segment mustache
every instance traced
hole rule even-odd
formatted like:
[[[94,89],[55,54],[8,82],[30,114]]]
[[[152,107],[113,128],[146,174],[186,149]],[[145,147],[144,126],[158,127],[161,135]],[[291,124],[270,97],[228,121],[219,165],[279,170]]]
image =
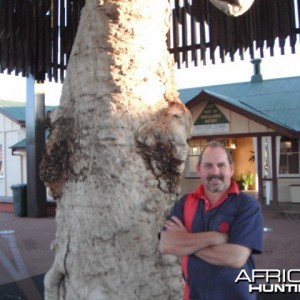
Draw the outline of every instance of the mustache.
[[[222,175],[208,175],[207,178],[208,181],[215,179],[222,180],[223,181],[224,180],[224,176]]]

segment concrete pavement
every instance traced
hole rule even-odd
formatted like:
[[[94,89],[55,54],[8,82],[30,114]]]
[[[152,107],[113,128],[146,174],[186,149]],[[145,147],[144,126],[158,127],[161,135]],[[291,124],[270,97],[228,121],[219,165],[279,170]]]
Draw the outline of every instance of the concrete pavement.
[[[2,209],[0,204],[0,300],[7,300],[21,299],[28,300],[43,300],[43,276],[50,268],[54,259],[54,254],[50,249],[51,243],[55,236],[55,222],[54,217],[35,219],[24,217],[16,217],[13,212]],[[294,207],[292,209],[264,210],[265,227],[269,229],[264,233],[264,254],[255,256],[256,260],[257,268],[263,269],[265,268],[282,269],[300,269],[300,244],[299,240],[300,226],[300,206]],[[263,295],[260,299],[287,300],[300,300],[300,294],[277,295]]]
[[[42,280],[45,273],[51,266],[54,259],[54,254],[50,249],[51,243],[55,236],[55,226],[54,217],[35,219],[24,217],[17,217],[11,212],[0,212],[0,300],[7,300],[19,299],[38,300],[43,299],[43,284]]]

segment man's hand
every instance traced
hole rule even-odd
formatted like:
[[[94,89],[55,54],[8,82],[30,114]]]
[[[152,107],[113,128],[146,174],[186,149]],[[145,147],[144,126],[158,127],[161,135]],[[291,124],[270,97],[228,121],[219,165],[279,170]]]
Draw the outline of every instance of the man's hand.
[[[165,226],[166,230],[161,232],[161,236],[159,248],[161,253],[166,254],[171,254],[183,256],[193,254],[198,251],[207,247],[217,245],[221,245],[227,243],[228,237],[226,234],[217,232],[209,232],[189,233],[182,222],[177,217],[173,216],[170,220],[166,221]]]
[[[173,216],[171,219],[166,221],[165,224],[166,231],[162,233],[162,239],[160,245],[160,249],[162,253],[181,255],[195,254],[200,258],[212,264],[217,265],[228,266],[237,268],[243,266],[251,253],[249,248],[233,244],[227,244],[228,236],[224,233],[214,232],[192,233],[188,233],[186,228],[179,218]]]
[[[167,231],[180,232],[187,232],[187,230],[183,224],[180,219],[175,216],[172,216],[171,220],[167,220],[164,225],[167,230]]]
[[[172,215],[171,220],[167,220],[165,223],[165,229],[166,227],[167,231],[174,232],[183,232],[188,233],[187,229],[186,228],[179,218],[175,217],[177,216],[173,216]],[[215,236],[214,243],[211,245],[219,245],[224,244],[226,243],[228,239],[228,235],[224,233],[215,232],[211,232],[215,234]]]
[[[212,246],[204,249],[202,249],[196,252],[195,255],[207,262],[214,265],[225,266],[236,268],[242,268],[245,264],[251,254],[251,249],[247,247],[236,244],[225,243],[225,244]]]

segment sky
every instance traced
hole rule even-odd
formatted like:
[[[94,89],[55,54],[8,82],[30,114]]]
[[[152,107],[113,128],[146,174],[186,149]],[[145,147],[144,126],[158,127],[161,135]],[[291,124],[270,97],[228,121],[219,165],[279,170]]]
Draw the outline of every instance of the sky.
[[[244,59],[242,62],[237,56],[235,62],[227,61],[224,63],[219,63],[214,65],[204,66],[199,66],[196,68],[183,69],[175,71],[176,81],[179,89],[194,87],[242,82],[247,82],[251,80],[251,77],[254,73],[254,67],[251,62],[251,58]],[[277,55],[273,57],[268,57],[262,58],[261,67],[260,67],[263,80],[286,77],[300,76],[300,54],[291,54],[289,53],[285,55]]]
[[[254,71],[254,68],[250,58],[245,58],[242,62],[237,55],[235,62],[228,61],[224,63],[218,63],[214,65],[191,67],[187,69],[183,68],[179,70],[175,69],[175,77],[178,89],[231,83],[244,82],[250,81]],[[276,78],[287,77],[300,76],[300,53],[294,54],[287,53],[286,55],[277,54],[273,57],[267,57],[262,59],[261,68],[261,72],[264,80]],[[0,74],[0,99],[5,100],[10,100],[14,101],[25,102],[26,90],[26,79],[18,76]],[[45,101],[46,105],[59,105],[62,88],[62,84],[47,82],[45,84]]]
[[[20,76],[0,74],[0,100],[8,100],[22,102],[26,102],[26,78]],[[60,84],[49,82],[45,82],[45,105],[59,105],[60,95],[61,97],[62,84]]]

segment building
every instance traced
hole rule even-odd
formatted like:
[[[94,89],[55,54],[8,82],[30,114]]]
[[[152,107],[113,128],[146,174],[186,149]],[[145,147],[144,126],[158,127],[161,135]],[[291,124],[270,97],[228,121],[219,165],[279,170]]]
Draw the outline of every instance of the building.
[[[12,191],[11,186],[18,184],[27,183],[26,153],[26,138],[25,107],[25,103],[12,101],[0,100],[0,174],[0,198],[4,201],[12,201]],[[45,110],[50,110],[55,107],[49,106]]]
[[[194,121],[193,137],[189,140],[189,153],[182,182],[182,193],[192,190],[199,182],[195,169],[198,156],[204,144],[211,139],[216,139],[225,144],[231,152],[236,164],[235,178],[244,189],[245,178],[250,177],[250,193],[254,191],[266,206],[276,206],[281,203],[292,202],[300,202],[300,104],[299,98],[300,90],[300,77],[296,77],[264,80],[259,72],[259,67],[255,65],[256,72],[249,82],[185,89],[180,91],[180,97],[190,110]],[[25,103],[0,100],[0,198],[11,201],[12,191],[10,187],[15,184],[27,183],[26,156]],[[255,179],[251,183],[251,174]],[[47,111],[54,107],[46,107]]]
[[[182,180],[182,193],[192,190],[199,182],[195,169],[197,158],[204,144],[213,139],[221,141],[230,150],[236,164],[235,178],[242,186],[244,177],[253,174],[255,180],[250,188],[256,193],[264,205],[272,207],[287,202],[300,202],[300,147],[299,143],[300,131],[300,77],[284,78],[263,81],[258,66],[255,66],[256,72],[252,77],[250,82],[185,89],[179,91],[182,100],[191,111],[194,123],[193,135],[189,142],[189,153],[186,164],[185,173]]]

